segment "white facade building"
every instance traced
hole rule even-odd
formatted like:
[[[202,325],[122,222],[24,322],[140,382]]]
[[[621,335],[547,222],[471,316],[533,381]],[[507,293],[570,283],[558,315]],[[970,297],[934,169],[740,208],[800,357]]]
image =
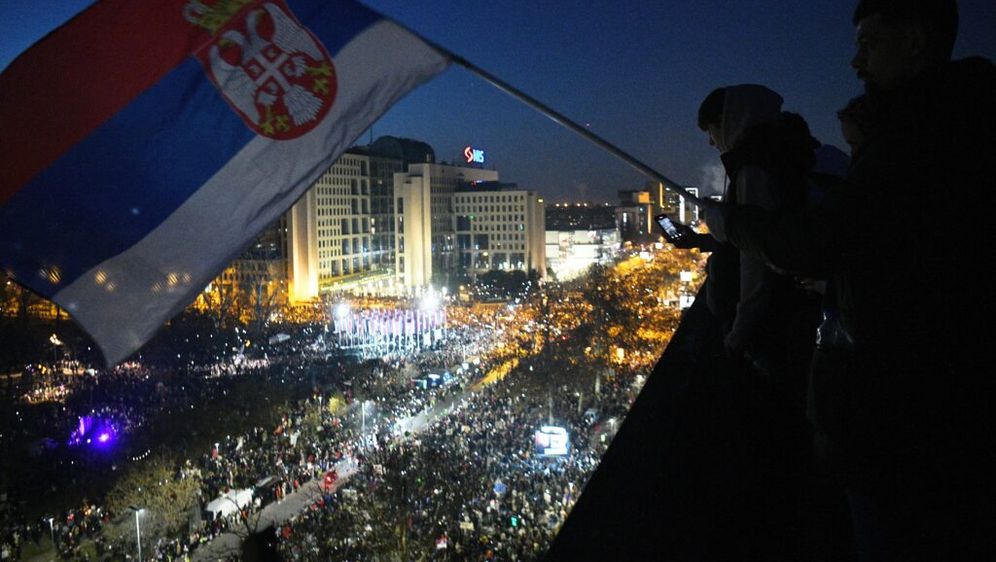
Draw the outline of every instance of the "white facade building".
[[[546,276],[546,250],[544,242],[545,222],[544,200],[534,192],[492,182],[474,184],[458,190],[453,197],[457,260],[461,271],[467,271],[473,274],[491,270],[537,272],[541,279]]]
[[[456,187],[467,182],[497,181],[498,173],[493,170],[463,167],[441,164],[410,164],[407,172],[394,174],[395,214],[396,282],[407,289],[428,288],[434,274],[441,274],[454,269],[454,233],[453,200]]]
[[[371,274],[379,273],[371,256],[370,156],[346,152],[336,162],[290,210],[288,217],[291,302],[297,302],[314,298],[322,291],[334,285],[352,281],[370,281]]]
[[[549,267],[558,281],[568,281],[584,274],[592,265],[609,263],[618,253],[620,246],[620,238],[618,229],[561,231],[545,231],[545,250]]]

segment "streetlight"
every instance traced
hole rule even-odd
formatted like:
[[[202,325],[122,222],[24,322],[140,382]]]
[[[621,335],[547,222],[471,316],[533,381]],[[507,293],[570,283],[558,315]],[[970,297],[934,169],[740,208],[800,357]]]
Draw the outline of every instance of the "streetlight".
[[[136,528],[137,542],[137,558],[138,562],[141,562],[142,558],[141,543],[140,520],[140,516],[145,510],[132,505],[128,507],[130,507],[135,513]]]
[[[58,360],[57,353],[58,347],[64,345],[62,341],[59,339],[55,333],[50,336],[49,340],[53,347],[53,371],[55,371]]]
[[[365,436],[365,425],[366,411],[368,400],[364,400],[361,404],[361,441]]]
[[[50,527],[52,542],[53,548],[56,552],[56,557],[58,554],[55,540],[54,529],[54,517],[49,517],[45,519],[48,523]]]

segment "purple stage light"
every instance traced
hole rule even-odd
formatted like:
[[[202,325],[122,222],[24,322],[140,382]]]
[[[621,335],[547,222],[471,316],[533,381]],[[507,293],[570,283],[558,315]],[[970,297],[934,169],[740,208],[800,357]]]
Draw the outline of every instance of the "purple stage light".
[[[108,419],[104,419],[93,416],[84,416],[79,419],[78,427],[71,434],[69,440],[69,445],[78,445],[85,444],[103,448],[111,446],[115,439],[117,431],[114,422]]]

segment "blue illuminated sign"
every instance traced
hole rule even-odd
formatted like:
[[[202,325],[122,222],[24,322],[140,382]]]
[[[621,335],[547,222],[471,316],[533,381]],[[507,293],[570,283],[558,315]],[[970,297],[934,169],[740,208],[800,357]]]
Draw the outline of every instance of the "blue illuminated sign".
[[[485,153],[483,149],[476,149],[470,146],[466,146],[464,150],[464,154],[467,163],[473,163],[484,164],[485,160]]]

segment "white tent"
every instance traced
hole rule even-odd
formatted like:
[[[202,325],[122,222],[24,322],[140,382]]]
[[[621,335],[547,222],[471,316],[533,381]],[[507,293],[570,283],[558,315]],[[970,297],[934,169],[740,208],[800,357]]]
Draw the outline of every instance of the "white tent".
[[[224,494],[218,498],[208,503],[205,509],[206,514],[209,520],[213,520],[219,517],[226,517],[249,505],[252,501],[253,497],[253,493],[251,489],[243,489],[239,490],[232,490]]]

